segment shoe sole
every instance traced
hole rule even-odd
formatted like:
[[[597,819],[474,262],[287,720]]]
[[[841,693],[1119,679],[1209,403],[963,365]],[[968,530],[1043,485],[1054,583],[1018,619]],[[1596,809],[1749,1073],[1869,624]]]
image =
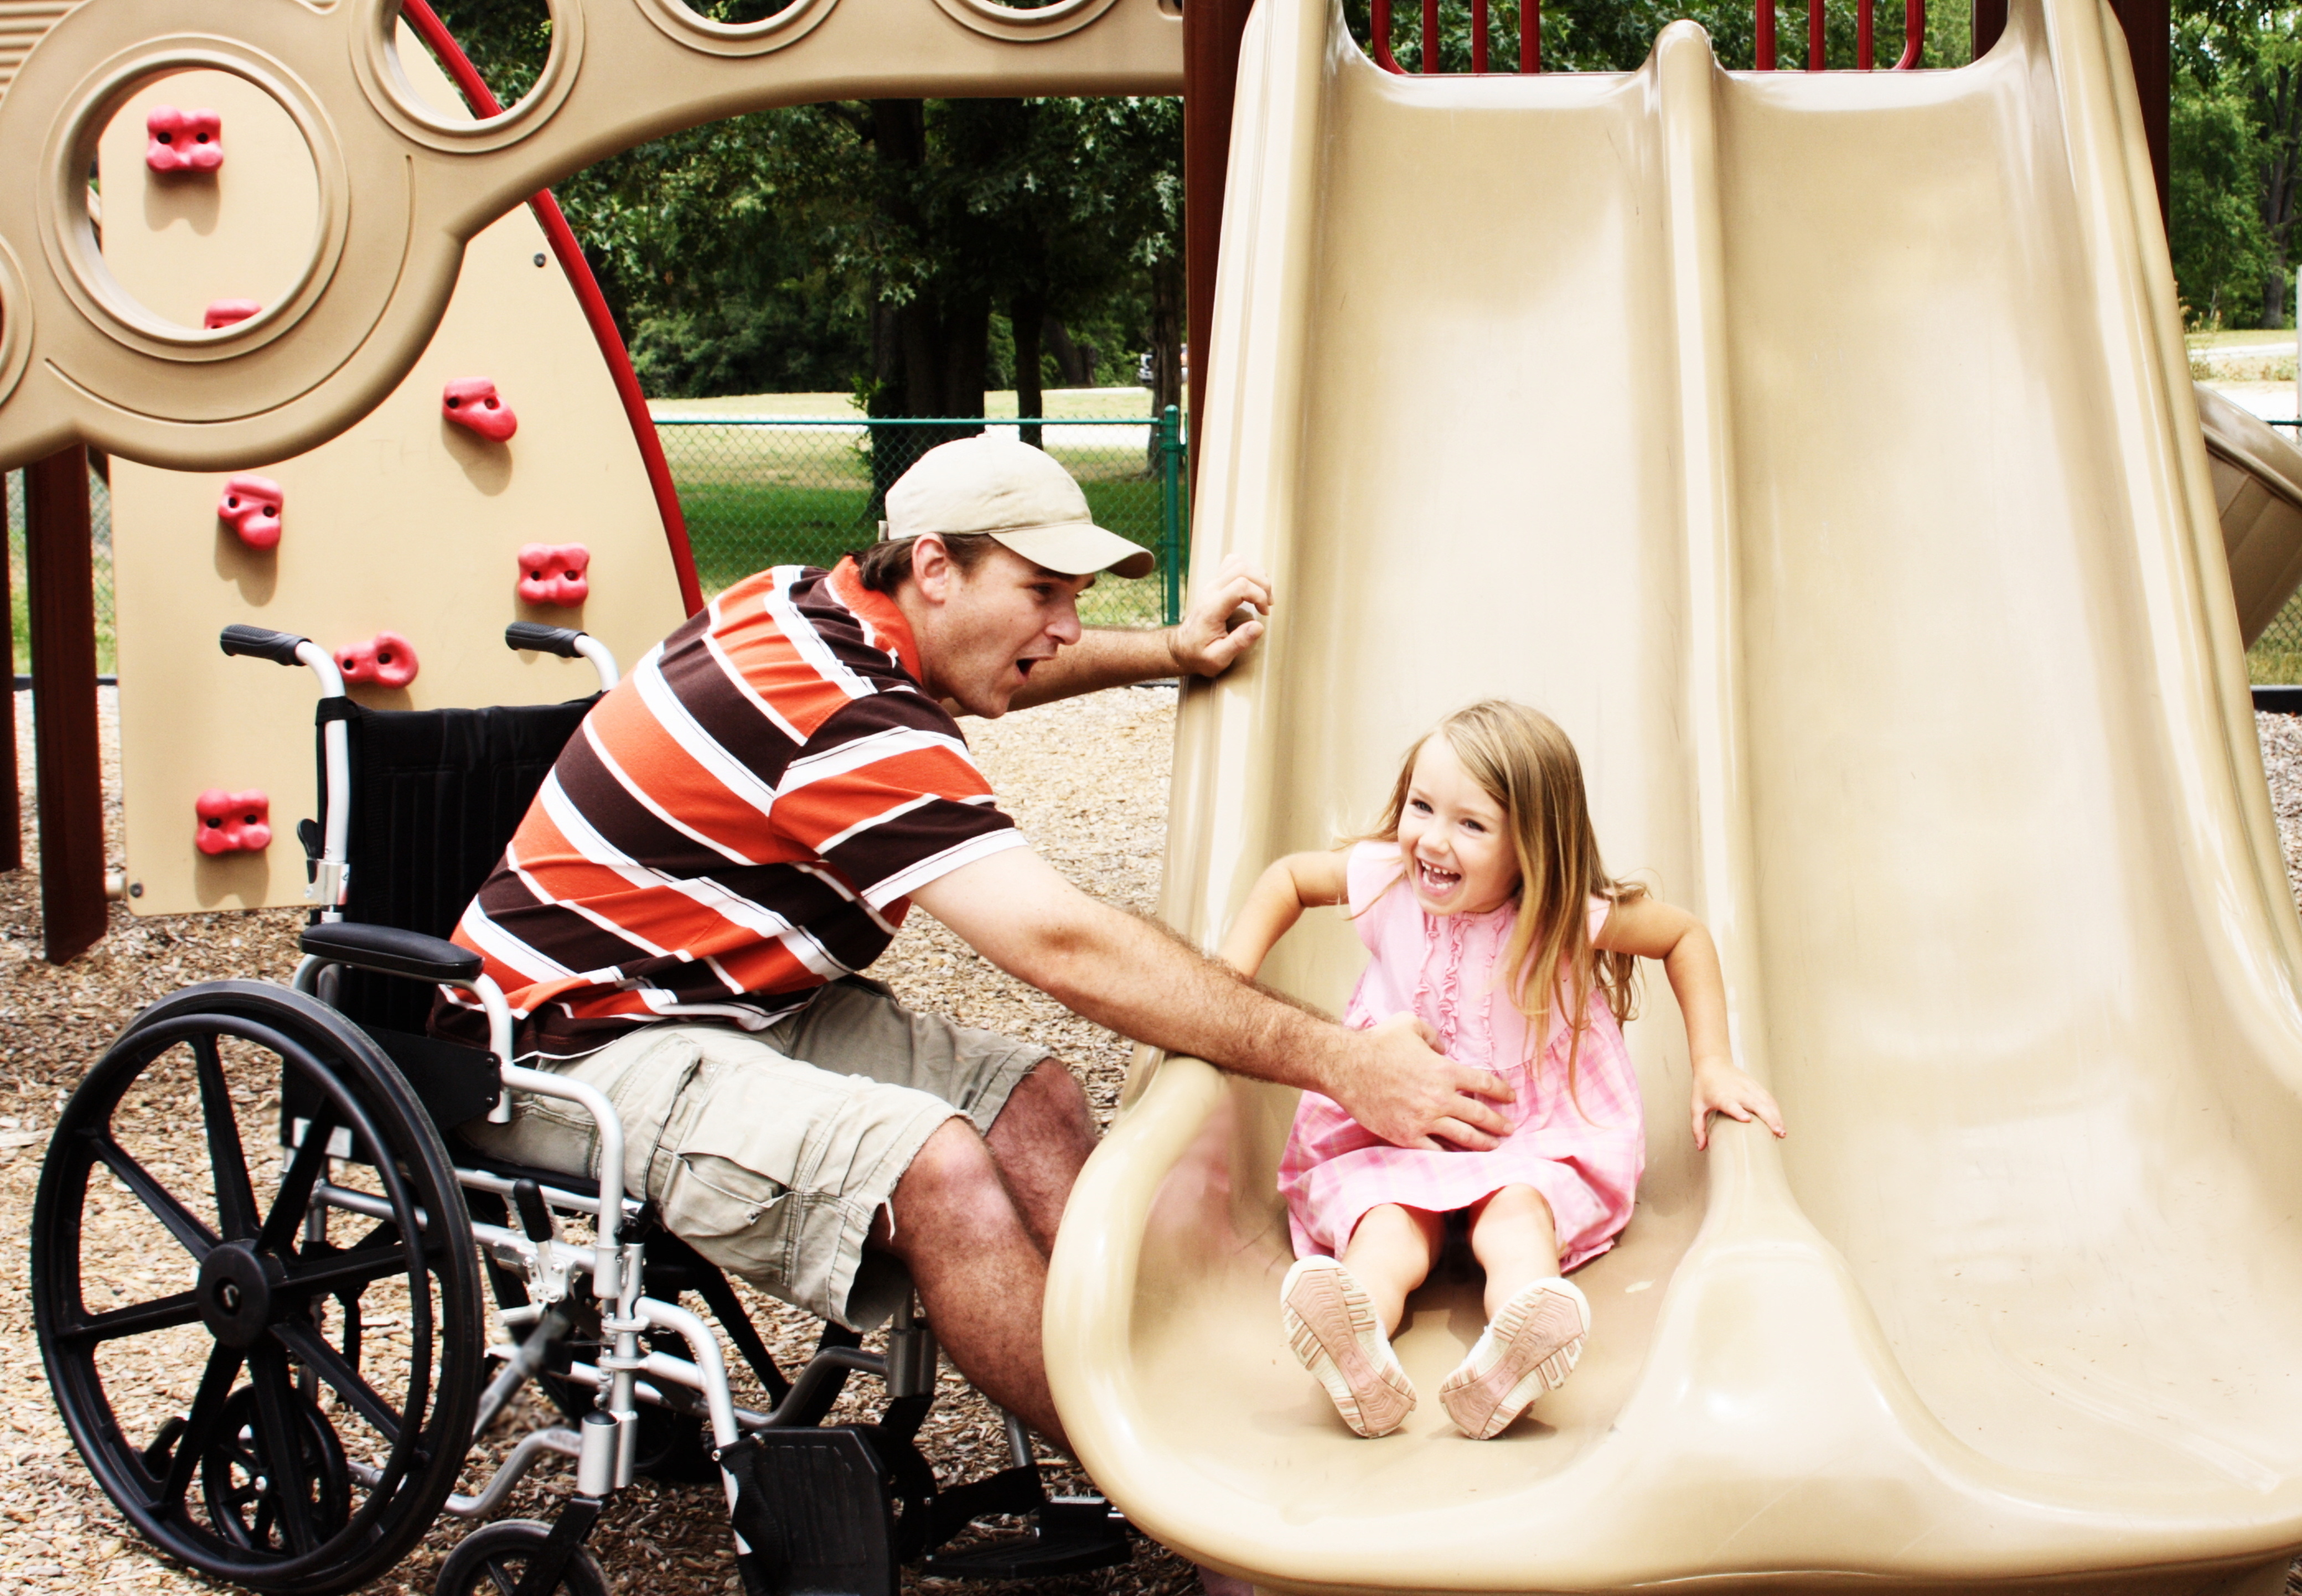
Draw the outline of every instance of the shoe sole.
[[[1336,1267],[1305,1270],[1290,1280],[1282,1298],[1283,1317],[1291,1351],[1323,1388],[1344,1421],[1360,1436],[1373,1438],[1396,1430],[1416,1406],[1416,1399],[1401,1369],[1385,1368],[1369,1350],[1364,1338],[1381,1333],[1369,1298],[1347,1273]]]
[[[1546,1290],[1507,1305],[1493,1328],[1505,1346],[1488,1370],[1474,1375],[1459,1367],[1441,1386],[1441,1401],[1458,1428],[1474,1440],[1490,1440],[1508,1427],[1540,1396],[1561,1386],[1577,1364],[1589,1331],[1583,1308],[1563,1293]]]

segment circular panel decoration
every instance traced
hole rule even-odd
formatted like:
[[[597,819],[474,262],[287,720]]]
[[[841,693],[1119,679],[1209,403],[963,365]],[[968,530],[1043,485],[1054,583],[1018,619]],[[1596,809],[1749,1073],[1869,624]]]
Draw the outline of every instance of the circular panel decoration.
[[[704,15],[682,0],[635,0],[643,15],[672,39],[699,52],[731,57],[752,56],[767,54],[791,45],[816,28],[830,13],[837,0],[794,0],[759,20],[727,21]]]
[[[20,266],[4,239],[0,239],[0,401],[4,401],[13,392],[27,367],[31,344],[29,302]]]
[[[356,72],[371,102],[391,125],[415,141],[446,154],[482,153],[508,147],[531,135],[548,122],[571,91],[584,50],[584,9],[566,0],[548,0],[552,35],[547,57],[534,85],[517,103],[494,115],[475,120],[465,110],[437,107],[412,83],[399,56],[400,0],[357,0],[361,8],[354,34],[353,58]]]
[[[1091,23],[1110,9],[1115,0],[1054,0],[1053,4],[1028,8],[1002,4],[999,0],[936,0],[944,13],[975,32],[1006,42],[1029,43],[1045,41],[1066,36]]]
[[[130,48],[97,67],[77,87],[51,126],[38,195],[42,244],[58,281],[91,322],[123,345],[143,353],[181,360],[205,361],[239,356],[272,340],[301,318],[332,279],[340,259],[349,227],[349,175],[330,121],[306,86],[279,62],[245,45],[212,37],[164,38]],[[278,108],[301,136],[314,193],[314,222],[307,239],[289,239],[267,265],[266,298],[256,312],[216,326],[202,327],[201,307],[187,304],[164,315],[122,284],[105,260],[91,209],[88,176],[106,129],[150,84],[175,74],[205,70],[239,79]],[[197,205],[199,197],[176,194],[171,202]]]

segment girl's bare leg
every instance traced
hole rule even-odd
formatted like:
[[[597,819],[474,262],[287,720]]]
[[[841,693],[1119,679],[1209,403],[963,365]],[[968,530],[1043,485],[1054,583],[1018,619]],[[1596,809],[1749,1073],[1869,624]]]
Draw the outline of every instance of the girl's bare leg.
[[[1384,1205],[1369,1211],[1360,1221],[1340,1260],[1362,1285],[1374,1305],[1385,1334],[1395,1334],[1402,1319],[1406,1297],[1426,1279],[1438,1256],[1443,1240],[1443,1217],[1437,1214],[1395,1205]]]
[[[1386,1204],[1362,1218],[1340,1260],[1314,1256],[1298,1259],[1281,1283],[1282,1322],[1291,1351],[1327,1392],[1345,1423],[1362,1436],[1377,1437],[1396,1430],[1416,1405],[1416,1392],[1388,1340],[1401,1317],[1406,1293],[1425,1278],[1437,1255],[1441,1231],[1439,1216]]]
[[[1487,1272],[1485,1300],[1490,1323],[1461,1364],[1441,1386],[1441,1400],[1461,1431],[1477,1440],[1500,1435],[1539,1396],[1561,1385],[1578,1360],[1591,1322],[1587,1303],[1577,1288],[1559,1277],[1555,1222],[1546,1199],[1532,1187],[1513,1186],[1494,1193],[1473,1211],[1471,1231],[1474,1251]]]
[[[1560,1275],[1557,1230],[1549,1203],[1536,1189],[1526,1186],[1510,1186],[1491,1194],[1471,1210],[1470,1239],[1474,1255],[1485,1272],[1484,1311],[1491,1321],[1522,1288],[1534,1281]]]

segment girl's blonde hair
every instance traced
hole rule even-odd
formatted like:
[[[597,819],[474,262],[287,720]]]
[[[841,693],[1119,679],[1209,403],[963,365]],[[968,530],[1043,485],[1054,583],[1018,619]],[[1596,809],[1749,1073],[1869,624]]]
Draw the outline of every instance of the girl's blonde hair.
[[[1501,962],[1515,1005],[1526,1016],[1538,1047],[1546,1033],[1550,1004],[1563,987],[1569,1006],[1565,1021],[1569,1029],[1568,1081],[1571,1098],[1590,995],[1600,990],[1618,1024],[1635,1014],[1636,956],[1597,949],[1591,942],[1586,905],[1592,895],[1620,905],[1646,896],[1642,885],[1609,878],[1604,869],[1590,817],[1579,759],[1571,740],[1548,715],[1509,701],[1491,698],[1453,712],[1407,751],[1375,840],[1396,842],[1418,756],[1432,736],[1444,736],[1471,777],[1501,808],[1519,870],[1518,915]]]

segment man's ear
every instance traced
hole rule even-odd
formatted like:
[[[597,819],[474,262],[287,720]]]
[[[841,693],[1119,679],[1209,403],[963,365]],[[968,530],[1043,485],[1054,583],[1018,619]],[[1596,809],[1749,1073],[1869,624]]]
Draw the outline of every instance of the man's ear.
[[[912,550],[912,575],[922,596],[932,602],[940,603],[947,599],[956,569],[939,534],[920,533],[914,541]]]

